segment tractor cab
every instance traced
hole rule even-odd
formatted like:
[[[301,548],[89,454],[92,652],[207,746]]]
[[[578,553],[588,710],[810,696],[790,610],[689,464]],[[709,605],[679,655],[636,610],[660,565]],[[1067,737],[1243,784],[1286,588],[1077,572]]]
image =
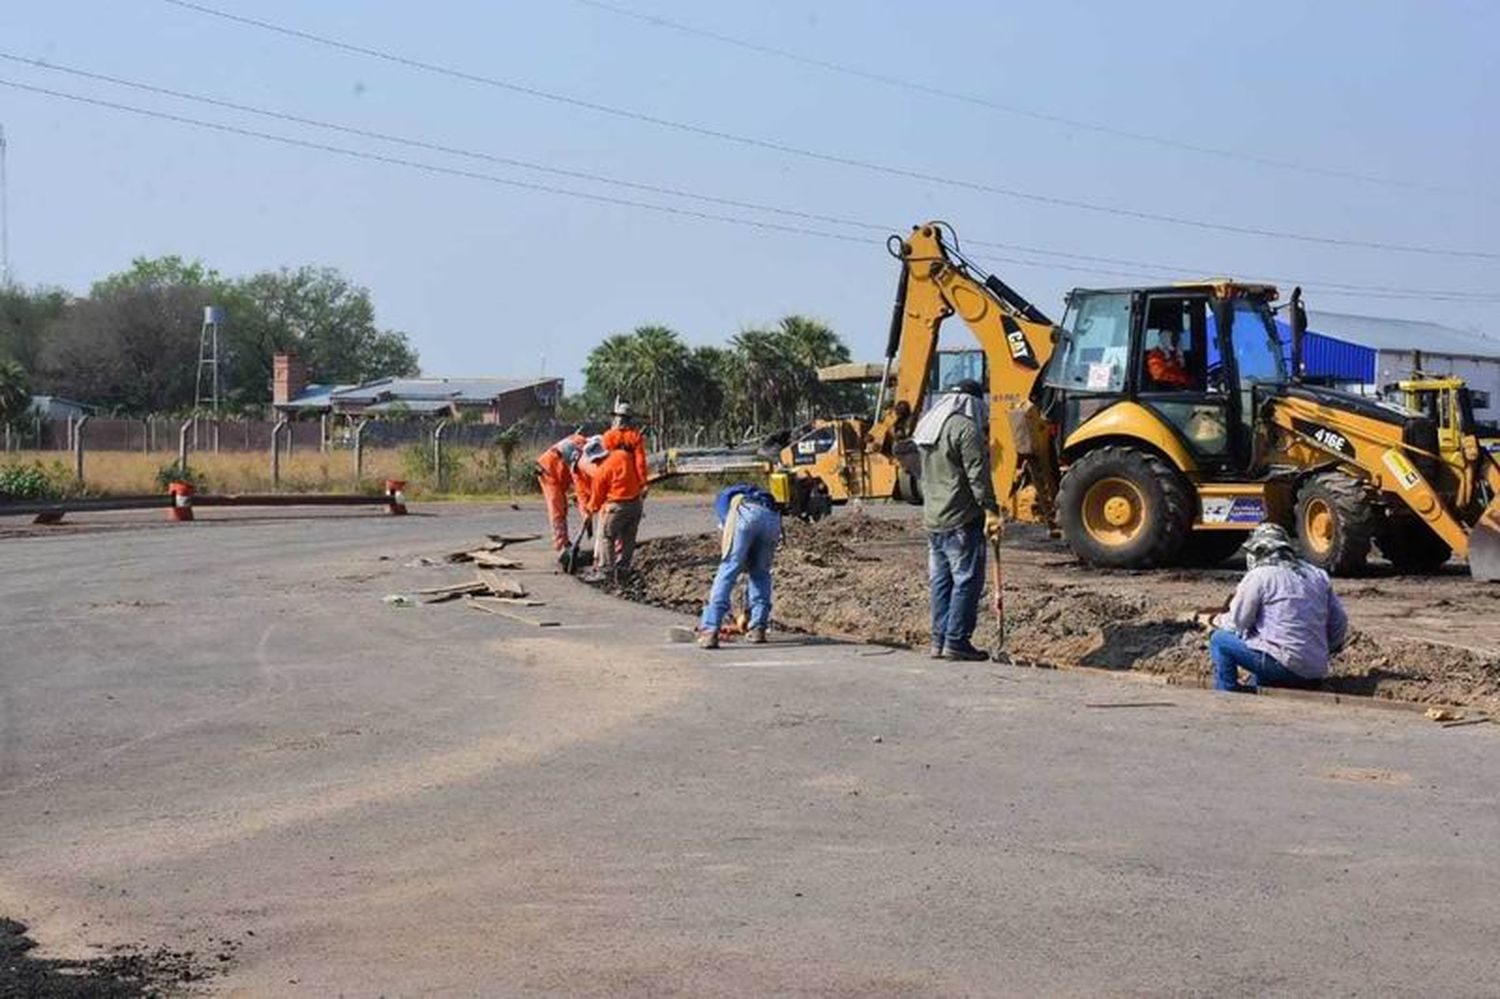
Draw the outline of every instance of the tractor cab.
[[[1151,428],[1121,425],[1119,434],[1138,438],[1169,437],[1209,479],[1239,478],[1255,474],[1254,419],[1264,395],[1288,382],[1287,366],[1271,306],[1277,291],[1269,286],[1216,281],[1140,289],[1078,289],[1069,294],[1058,345],[1044,377],[1053,417],[1059,420],[1064,449],[1079,435],[1093,439],[1087,428],[1102,416],[1120,423],[1121,417],[1108,411],[1128,402],[1143,409]],[[1178,450],[1162,440],[1162,451]]]

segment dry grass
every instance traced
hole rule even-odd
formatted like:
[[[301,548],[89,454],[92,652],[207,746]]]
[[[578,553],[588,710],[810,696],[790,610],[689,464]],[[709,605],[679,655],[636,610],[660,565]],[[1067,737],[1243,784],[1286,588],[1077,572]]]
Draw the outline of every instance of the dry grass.
[[[280,462],[280,492],[329,492],[380,491],[386,479],[406,479],[408,496],[433,495],[433,485],[423,449],[369,449],[364,452],[362,483],[355,483],[352,451],[296,452]],[[108,451],[90,451],[85,454],[84,492],[91,495],[151,494],[163,491],[157,480],[160,469],[175,462],[175,454]],[[239,453],[194,452],[188,461],[203,490],[218,493],[253,493],[273,491],[269,455],[263,452]],[[510,492],[493,455],[477,449],[454,450],[449,475],[449,495],[504,495]],[[41,462],[60,484],[72,482],[72,454],[54,451],[0,454],[0,464]],[[523,491],[530,484],[525,473],[530,464],[517,460],[513,483]]]

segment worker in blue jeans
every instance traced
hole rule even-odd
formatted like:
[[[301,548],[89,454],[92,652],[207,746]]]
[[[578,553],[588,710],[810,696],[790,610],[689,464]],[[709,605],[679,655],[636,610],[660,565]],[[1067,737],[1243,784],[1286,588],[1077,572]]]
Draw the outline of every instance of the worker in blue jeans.
[[[920,454],[924,528],[928,535],[932,657],[959,662],[988,661],[990,653],[971,644],[985,583],[986,539],[999,540],[1001,521],[992,481],[983,387],[973,380],[962,380],[941,394],[919,421],[911,437]]]
[[[721,562],[700,622],[698,644],[705,649],[718,649],[720,628],[730,608],[732,590],[741,573],[749,574],[749,617],[747,640],[754,644],[765,643],[772,607],[771,565],[781,536],[781,516],[778,505],[770,493],[753,485],[738,484],[722,490],[716,501],[716,511],[721,527]]]
[[[1347,617],[1326,573],[1300,558],[1286,529],[1270,523],[1257,526],[1245,545],[1248,570],[1238,586],[1227,611],[1215,620],[1209,644],[1215,689],[1229,691],[1252,689],[1258,686],[1307,686],[1317,684],[1328,672],[1330,655],[1344,645],[1347,635]],[[1241,686],[1238,675],[1241,668],[1252,677],[1251,683]]]

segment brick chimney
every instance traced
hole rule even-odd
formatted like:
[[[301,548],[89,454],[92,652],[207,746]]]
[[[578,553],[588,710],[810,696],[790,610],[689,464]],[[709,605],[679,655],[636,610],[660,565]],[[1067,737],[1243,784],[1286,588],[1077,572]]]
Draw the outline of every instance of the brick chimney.
[[[273,358],[273,405],[280,406],[285,405],[302,393],[307,384],[307,371],[305,362],[293,352],[277,352]]]

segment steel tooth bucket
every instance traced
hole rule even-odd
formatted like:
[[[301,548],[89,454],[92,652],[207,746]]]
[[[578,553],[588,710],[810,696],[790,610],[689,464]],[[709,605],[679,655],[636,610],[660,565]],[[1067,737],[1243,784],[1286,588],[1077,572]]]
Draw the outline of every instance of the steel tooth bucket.
[[[1479,581],[1500,581],[1500,499],[1496,499],[1481,515],[1471,531],[1469,541],[1469,563],[1472,576]]]

